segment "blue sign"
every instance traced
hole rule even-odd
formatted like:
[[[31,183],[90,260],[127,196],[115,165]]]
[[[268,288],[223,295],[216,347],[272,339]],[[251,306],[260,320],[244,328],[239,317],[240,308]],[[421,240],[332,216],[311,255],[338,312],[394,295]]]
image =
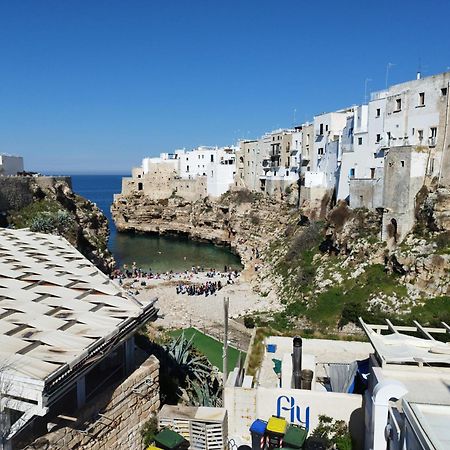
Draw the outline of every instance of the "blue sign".
[[[285,417],[289,422],[294,424],[297,423],[304,426],[309,429],[310,410],[309,406],[305,407],[303,413],[302,417],[302,411],[300,406],[296,404],[294,397],[280,396],[277,400],[277,411],[276,415],[279,417]],[[289,412],[289,417],[282,413],[283,412]]]

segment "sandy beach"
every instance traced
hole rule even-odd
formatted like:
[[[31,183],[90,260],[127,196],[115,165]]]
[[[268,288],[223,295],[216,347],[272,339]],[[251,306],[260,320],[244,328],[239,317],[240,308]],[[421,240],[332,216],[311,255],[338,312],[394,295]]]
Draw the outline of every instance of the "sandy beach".
[[[158,297],[157,305],[162,317],[155,322],[154,326],[170,329],[176,329],[194,327],[214,336],[221,337],[223,328],[224,312],[223,301],[225,297],[229,297],[230,339],[236,345],[244,349],[250,340],[251,330],[244,327],[237,319],[252,311],[263,311],[273,307],[271,300],[267,297],[262,297],[256,294],[252,289],[251,283],[241,275],[233,279],[234,284],[226,284],[228,279],[220,274],[213,277],[208,277],[205,271],[195,274],[177,274],[171,279],[146,279],[125,280],[123,287],[133,293],[138,299]],[[223,288],[212,295],[197,295],[177,294],[176,287],[181,283],[203,284],[209,281],[220,281],[224,284]],[[140,285],[143,280],[146,286]]]

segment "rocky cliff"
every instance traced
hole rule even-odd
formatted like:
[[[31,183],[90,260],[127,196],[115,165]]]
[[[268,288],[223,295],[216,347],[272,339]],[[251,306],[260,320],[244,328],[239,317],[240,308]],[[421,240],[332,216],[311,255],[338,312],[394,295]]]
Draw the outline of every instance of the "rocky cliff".
[[[417,227],[401,244],[391,246],[380,240],[382,217],[378,213],[362,209],[352,210],[343,202],[330,210],[322,208],[319,215],[298,210],[294,205],[245,191],[229,192],[218,201],[206,199],[191,203],[176,197],[157,201],[150,200],[141,194],[118,196],[112,208],[113,217],[119,230],[144,232],[182,234],[192,238],[228,245],[240,255],[245,267],[244,276],[252,282],[254,290],[262,296],[272,298],[273,310],[255,315],[257,323],[270,325],[281,330],[304,329],[336,330],[341,329],[350,330],[348,323],[357,323],[359,315],[373,321],[388,317],[401,321],[421,317],[426,322],[435,322],[450,317],[450,246],[448,207],[449,193],[441,189],[421,193],[416,213]]]
[[[107,248],[109,229],[107,219],[97,206],[88,200],[74,193],[71,188],[70,177],[0,177],[0,212],[3,221],[2,225],[20,228],[27,227],[34,231],[42,232],[55,233],[62,235],[85,256],[105,273],[110,273],[115,265],[114,258]]]

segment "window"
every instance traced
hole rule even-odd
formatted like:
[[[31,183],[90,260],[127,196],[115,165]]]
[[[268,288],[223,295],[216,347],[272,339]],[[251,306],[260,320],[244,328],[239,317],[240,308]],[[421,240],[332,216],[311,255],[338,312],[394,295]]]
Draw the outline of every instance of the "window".
[[[426,93],[423,92],[419,93],[418,104],[419,107],[424,106],[425,106],[425,94]]]
[[[326,125],[325,130],[327,133],[328,129],[328,125]]]
[[[379,143],[381,140],[381,134],[377,134],[376,137],[376,143]]]
[[[215,176],[214,175],[214,172],[212,170],[211,172],[211,177]]]
[[[323,155],[324,153],[324,149],[323,148],[319,148],[318,151],[318,155]]]
[[[398,99],[396,99],[396,108],[394,112],[398,112],[401,111],[402,106],[402,102],[400,98]]]
[[[250,161],[248,161],[248,168],[250,165]]]
[[[380,117],[381,113],[381,109],[379,108],[377,108],[376,111],[376,116],[377,118]]]
[[[430,138],[436,138],[437,136],[437,127],[431,127],[430,130]]]
[[[421,141],[423,140],[423,130],[417,130],[418,134],[418,140]]]
[[[387,132],[387,138],[389,142],[391,139],[391,132]]]
[[[399,161],[401,162],[401,167],[405,167],[405,161],[403,160]]]
[[[186,172],[189,172],[189,165],[187,165]]]
[[[355,168],[351,168],[349,174],[350,178],[354,178],[355,176]]]
[[[373,153],[373,157],[376,158],[377,157],[377,153],[375,153],[377,152]]]
[[[371,179],[374,179],[375,175],[375,168],[370,168]]]
[[[198,155],[198,159],[200,159],[200,155]]]
[[[320,124],[319,130],[319,134],[322,135],[323,135],[323,124]]]
[[[442,88],[441,91],[441,95],[446,96],[447,94],[447,88],[445,87],[446,88]]]
[[[289,172],[290,171],[286,170],[286,176],[289,176]]]
[[[358,139],[358,145],[362,145],[363,141],[363,139],[364,138],[360,137]]]
[[[138,189],[139,191],[143,190],[143,183],[139,182],[141,183],[138,183]]]
[[[415,128],[412,128],[412,136],[414,136],[415,132]]]
[[[211,162],[214,162],[214,155],[211,155]]]

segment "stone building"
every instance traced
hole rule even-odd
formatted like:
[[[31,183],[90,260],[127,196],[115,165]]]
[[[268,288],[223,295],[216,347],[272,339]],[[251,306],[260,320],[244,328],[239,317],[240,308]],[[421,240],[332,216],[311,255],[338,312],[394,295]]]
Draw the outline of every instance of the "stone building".
[[[156,411],[159,405],[158,362],[150,358],[135,372],[136,367],[146,359],[135,345],[134,338],[136,331],[148,322],[156,320],[158,311],[155,307],[156,300],[137,300],[120,288],[61,237],[22,230],[0,229],[0,395],[1,449],[22,448],[34,437],[43,435],[50,429],[60,429],[57,442],[53,448],[77,448],[83,441],[83,448],[140,448],[139,430],[151,410]]]
[[[181,197],[189,201],[194,201],[209,196],[217,198],[228,190],[234,182],[236,171],[236,149],[232,147],[199,147],[191,151],[177,150],[173,153],[162,153],[159,157],[151,158],[144,158],[141,167],[132,169],[132,176],[122,178],[122,195],[129,195],[135,193],[141,193],[154,200],[167,199],[173,196]]]
[[[24,171],[23,157],[4,154],[0,154],[0,176],[14,176],[19,173]]]

